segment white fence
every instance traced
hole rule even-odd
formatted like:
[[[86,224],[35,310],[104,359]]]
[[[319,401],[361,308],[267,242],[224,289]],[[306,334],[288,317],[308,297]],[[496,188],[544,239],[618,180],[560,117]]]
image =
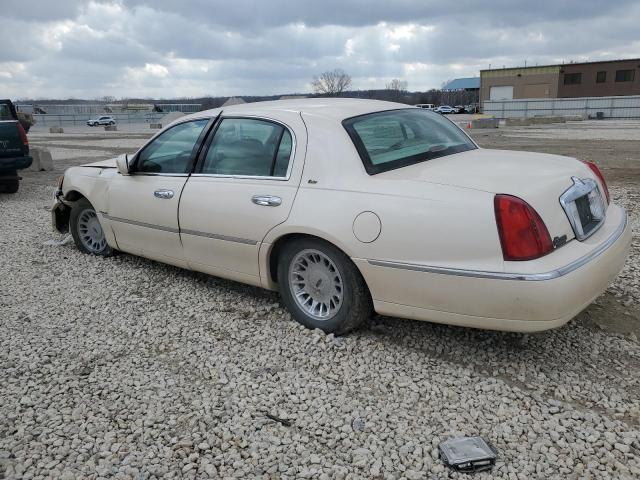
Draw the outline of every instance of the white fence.
[[[87,120],[97,118],[101,116],[106,115],[113,117],[117,124],[144,123],[156,123],[167,114],[154,112],[152,113],[126,113],[102,114],[98,115],[94,114],[35,114],[36,125],[41,126],[72,126],[85,125]]]
[[[640,96],[616,96],[614,97],[592,97],[570,98],[540,99],[526,99],[491,101],[484,101],[483,106],[483,113],[500,118],[516,118],[540,116],[581,116],[585,118],[595,118],[600,111],[605,118],[640,118]]]

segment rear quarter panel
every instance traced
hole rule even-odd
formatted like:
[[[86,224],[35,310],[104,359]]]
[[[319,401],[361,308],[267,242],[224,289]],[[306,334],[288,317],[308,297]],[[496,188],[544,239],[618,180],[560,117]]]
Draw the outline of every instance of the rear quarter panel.
[[[318,236],[336,245],[354,259],[384,260],[459,268],[502,271],[504,267],[493,207],[493,194],[481,191],[408,180],[391,180],[367,174],[352,142],[340,124],[334,120],[305,115],[308,129],[308,151],[301,184],[290,215],[286,222],[270,232],[263,241],[270,244],[286,233],[306,233]],[[381,220],[381,233],[375,241],[368,243],[360,242],[353,233],[354,221],[358,214],[367,211],[374,212]]]

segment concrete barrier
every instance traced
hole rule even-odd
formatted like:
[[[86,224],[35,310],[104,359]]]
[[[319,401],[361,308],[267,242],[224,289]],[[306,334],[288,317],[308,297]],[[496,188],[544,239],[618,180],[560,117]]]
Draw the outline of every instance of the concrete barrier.
[[[536,125],[543,124],[565,123],[566,121],[565,117],[559,116],[542,116],[538,117],[534,117],[530,118],[532,124]]]
[[[160,123],[150,123],[150,128],[153,129],[160,129],[162,128],[162,124]]]
[[[498,128],[499,126],[499,119],[495,118],[479,118],[471,120],[471,128],[475,129]]]
[[[51,154],[48,149],[40,147],[31,147],[29,152],[33,160],[31,166],[26,170],[39,171],[50,171],[54,169],[53,161]]]
[[[50,127],[50,133],[60,133],[58,134],[64,133],[64,131],[62,127]]]
[[[505,125],[508,126],[528,126],[532,124],[531,119],[529,118],[506,118],[505,121]]]
[[[104,127],[105,131],[117,131],[117,126],[115,125],[108,125]]]
[[[584,119],[584,117],[580,115],[566,115],[564,117],[566,121],[583,121]]]

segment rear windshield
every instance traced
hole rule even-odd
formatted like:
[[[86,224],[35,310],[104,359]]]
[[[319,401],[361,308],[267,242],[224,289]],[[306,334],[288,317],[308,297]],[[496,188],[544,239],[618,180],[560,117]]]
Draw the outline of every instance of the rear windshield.
[[[413,108],[373,113],[351,118],[342,122],[354,143],[367,171],[371,175],[432,159],[477,148],[473,142],[454,124],[439,114],[418,108]]]

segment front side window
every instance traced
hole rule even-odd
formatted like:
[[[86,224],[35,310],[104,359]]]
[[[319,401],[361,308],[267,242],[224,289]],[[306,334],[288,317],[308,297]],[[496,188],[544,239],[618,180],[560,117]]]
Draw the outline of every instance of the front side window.
[[[371,175],[440,157],[477,148],[473,142],[454,124],[439,114],[419,108],[412,108],[368,114],[348,119],[342,122],[355,145],[367,171]]]
[[[616,73],[616,77],[615,81],[618,82],[630,82],[634,80],[634,70],[617,70]]]
[[[165,131],[157,137],[142,150],[137,158],[135,171],[146,173],[187,173],[197,141],[208,121],[207,118],[178,124]]]
[[[226,118],[221,121],[205,157],[201,170],[203,174],[273,177],[285,177],[288,169],[292,148],[292,138],[290,132],[279,124],[265,120],[242,118]]]

